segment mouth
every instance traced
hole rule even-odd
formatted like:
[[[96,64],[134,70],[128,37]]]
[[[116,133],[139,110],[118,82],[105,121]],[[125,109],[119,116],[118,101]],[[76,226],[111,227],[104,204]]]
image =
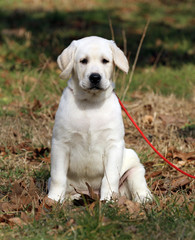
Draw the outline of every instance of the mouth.
[[[82,84],[80,85],[83,90],[89,92],[94,92],[94,93],[102,91],[106,91],[108,89],[109,85],[107,87],[107,85],[105,86],[101,84],[87,84],[89,85],[85,84]]]
[[[93,86],[88,89],[90,90],[103,90],[101,87],[97,86]]]
[[[91,84],[88,86],[82,86],[83,89],[90,92],[91,91],[96,91],[94,92],[106,90],[99,84],[95,85],[96,84]]]

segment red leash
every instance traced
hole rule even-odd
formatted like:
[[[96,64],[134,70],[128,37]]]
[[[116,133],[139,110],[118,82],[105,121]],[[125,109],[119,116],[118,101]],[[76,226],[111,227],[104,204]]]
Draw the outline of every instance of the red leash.
[[[145,136],[144,134],[135,122],[128,112],[119,98],[118,99],[120,104],[122,108],[125,112],[128,117],[140,133],[144,139],[153,150],[165,161],[171,166],[177,170],[178,171],[187,176],[195,179],[195,176],[189,174],[180,169],[173,164],[165,158],[162,154],[158,152]]]

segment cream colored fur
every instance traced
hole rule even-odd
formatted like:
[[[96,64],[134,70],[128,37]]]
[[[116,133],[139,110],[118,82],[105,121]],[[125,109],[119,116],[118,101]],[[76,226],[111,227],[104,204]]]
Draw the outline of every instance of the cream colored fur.
[[[112,78],[113,70],[115,65],[123,71],[127,73],[129,68],[128,62],[124,54],[116,45],[113,41],[93,36],[74,41],[64,50],[57,60],[59,66],[62,72],[60,76],[65,79],[71,76],[68,82],[68,87],[64,89],[56,115],[52,139],[51,162],[51,177],[49,181],[49,192],[48,197],[57,201],[62,201],[67,197],[75,198],[79,195],[73,190],[83,191],[87,190],[86,182],[95,190],[100,191],[101,200],[110,200],[113,193],[118,193],[139,202],[150,200],[152,196],[147,186],[145,179],[145,171],[137,155],[133,150],[125,148],[124,137],[124,127],[119,102],[113,90]],[[122,187],[119,190],[119,180],[128,169],[130,173]],[[90,80],[92,74],[96,73],[101,78],[98,84],[94,86]]]

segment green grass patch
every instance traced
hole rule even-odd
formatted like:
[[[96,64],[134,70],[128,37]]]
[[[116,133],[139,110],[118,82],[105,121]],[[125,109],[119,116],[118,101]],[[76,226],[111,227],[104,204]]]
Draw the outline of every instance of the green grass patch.
[[[83,240],[90,239],[106,239],[142,239],[150,237],[153,240],[161,238],[166,239],[186,239],[193,240],[195,232],[193,227],[194,217],[185,204],[182,207],[172,202],[166,209],[159,211],[157,206],[150,210],[146,207],[143,206],[142,215],[139,219],[133,218],[126,212],[121,212],[116,203],[108,203],[99,205],[97,202],[95,206],[91,211],[87,206],[83,207],[67,206],[61,207],[63,206],[58,205],[50,212],[41,217],[40,221],[35,221],[21,228],[16,228],[12,231],[8,228],[4,228],[5,239],[13,239],[17,237],[21,239],[79,239]]]
[[[195,84],[195,80],[194,76],[195,74],[195,70],[194,65],[190,64],[186,64],[179,68],[172,69],[171,67],[160,66],[156,69],[150,67],[142,69],[141,68],[137,69],[133,77],[132,83],[130,86],[129,92],[127,96],[127,100],[130,99],[132,93],[136,91],[153,91],[160,94],[167,96],[171,94],[175,94],[179,98],[184,98],[189,99],[193,97],[193,88]],[[116,89],[120,92],[121,88],[121,81],[118,81],[116,85]],[[129,77],[128,75],[125,80],[127,82]],[[122,96],[123,91],[121,91]]]

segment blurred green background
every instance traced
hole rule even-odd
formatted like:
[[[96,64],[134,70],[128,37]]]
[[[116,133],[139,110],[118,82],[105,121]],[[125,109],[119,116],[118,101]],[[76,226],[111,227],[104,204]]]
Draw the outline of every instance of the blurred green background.
[[[190,0],[183,1],[179,0],[164,1],[134,0],[111,1],[105,0],[93,0],[89,1],[83,0],[57,0],[53,1],[49,0],[42,1],[34,0],[0,0],[0,7],[0,106],[5,106],[16,103],[20,106],[22,101],[25,104],[36,99],[46,101],[60,94],[66,83],[59,79],[59,71],[56,62],[57,57],[65,47],[69,45],[72,40],[78,39],[86,36],[95,35],[110,39],[112,38],[110,25],[112,25],[115,40],[118,46],[124,50],[129,59],[130,66],[132,66],[142,33],[148,18],[150,23],[142,46],[133,80],[126,97],[126,101],[132,99],[132,93],[137,91],[141,92],[150,90],[167,95],[174,93],[177,97],[192,99],[194,93],[195,73],[195,17],[195,6],[194,1]],[[116,90],[121,97],[123,94],[125,85],[130,75],[124,77],[122,73],[117,73]]]

